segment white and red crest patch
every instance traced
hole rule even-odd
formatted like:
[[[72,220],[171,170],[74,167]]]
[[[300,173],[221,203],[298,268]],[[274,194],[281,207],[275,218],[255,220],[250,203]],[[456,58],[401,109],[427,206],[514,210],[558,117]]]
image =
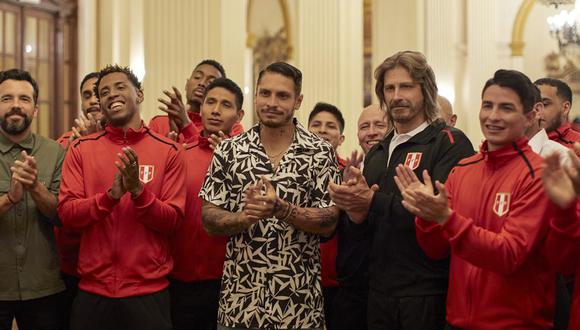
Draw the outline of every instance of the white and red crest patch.
[[[139,180],[145,184],[153,180],[155,167],[152,165],[139,165]]]
[[[495,199],[494,200],[493,209],[494,213],[501,217],[509,212],[510,202],[510,193],[496,193]]]
[[[408,153],[406,156],[405,162],[404,165],[409,167],[413,170],[414,170],[419,166],[422,155],[422,153],[418,152],[414,152],[412,153]]]

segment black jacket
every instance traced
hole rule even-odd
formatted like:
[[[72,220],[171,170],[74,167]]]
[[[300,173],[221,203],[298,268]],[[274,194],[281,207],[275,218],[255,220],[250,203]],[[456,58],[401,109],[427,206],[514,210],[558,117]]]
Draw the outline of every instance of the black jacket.
[[[361,225],[349,224],[353,237],[364,237],[365,232],[372,239],[369,260],[369,289],[391,297],[420,296],[445,294],[447,289],[448,273],[448,260],[435,261],[426,256],[418,244],[415,235],[414,216],[403,207],[401,194],[394,181],[396,165],[405,163],[409,153],[420,153],[421,158],[414,172],[422,181],[422,170],[427,169],[433,181],[438,180],[443,183],[451,170],[460,160],[474,154],[473,146],[461,130],[445,126],[444,122],[439,120],[432,123],[425,129],[394,149],[388,168],[387,164],[389,145],[394,133],[390,133],[382,142],[371,149],[365,159],[364,175],[369,185],[378,184],[380,188],[373,198],[367,219]]]

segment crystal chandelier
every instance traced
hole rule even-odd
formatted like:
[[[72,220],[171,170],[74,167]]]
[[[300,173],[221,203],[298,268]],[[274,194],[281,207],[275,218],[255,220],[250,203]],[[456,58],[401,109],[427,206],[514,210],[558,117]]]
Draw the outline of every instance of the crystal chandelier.
[[[580,1],[577,1],[574,9],[570,11],[564,10],[557,14],[547,18],[547,22],[551,36],[557,40],[560,54],[576,65],[576,67],[580,67],[580,38],[577,29],[580,13],[580,6],[579,8]]]

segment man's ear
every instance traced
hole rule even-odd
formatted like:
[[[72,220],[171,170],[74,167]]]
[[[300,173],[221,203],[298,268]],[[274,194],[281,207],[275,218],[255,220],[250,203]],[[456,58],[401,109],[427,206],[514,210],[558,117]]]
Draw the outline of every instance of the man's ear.
[[[303,94],[300,94],[300,95],[297,100],[295,104],[295,107],[294,108],[296,111],[299,110],[300,107],[303,99]]]
[[[142,91],[140,90],[138,91],[137,92],[137,102],[138,104],[142,103],[144,99],[144,95]]]
[[[245,111],[242,109],[240,109],[237,113],[238,118],[237,121],[237,122],[241,122],[245,114]]]
[[[569,114],[571,110],[571,103],[568,101],[566,101],[562,103],[562,107],[563,109],[562,114],[563,120],[564,118],[567,122],[569,119]]]

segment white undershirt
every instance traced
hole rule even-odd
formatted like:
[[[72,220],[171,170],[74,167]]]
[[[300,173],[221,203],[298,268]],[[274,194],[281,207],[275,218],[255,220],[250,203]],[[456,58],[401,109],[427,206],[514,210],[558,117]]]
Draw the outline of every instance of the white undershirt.
[[[427,121],[425,121],[414,129],[406,133],[400,134],[397,133],[396,128],[394,130],[394,134],[389,144],[389,151],[388,155],[387,166],[389,165],[390,159],[393,152],[396,147],[401,144],[406,142],[412,138],[412,137],[421,132],[428,127]]]

